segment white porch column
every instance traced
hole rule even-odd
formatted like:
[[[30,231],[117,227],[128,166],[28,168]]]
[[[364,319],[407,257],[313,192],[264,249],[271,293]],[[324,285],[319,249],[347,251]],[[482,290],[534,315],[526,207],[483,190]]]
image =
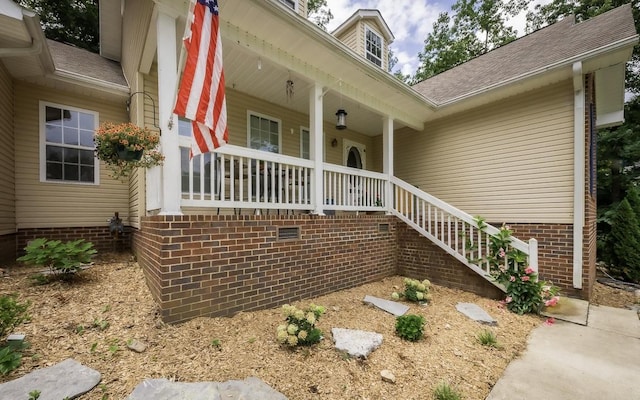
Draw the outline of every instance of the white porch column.
[[[310,108],[309,112],[310,120],[310,154],[311,158],[314,162],[314,176],[311,194],[313,203],[315,207],[313,213],[319,215],[324,215],[323,204],[323,139],[323,88],[317,81],[314,86],[310,89]]]
[[[585,131],[585,99],[584,80],[581,62],[575,62],[573,66],[574,108],[574,197],[573,240],[573,288],[582,289],[583,253],[583,231],[585,215]]]
[[[387,183],[386,187],[385,200],[384,204],[386,205],[387,213],[390,213],[393,208],[392,202],[393,200],[393,192],[390,180],[394,175],[394,159],[393,155],[394,151],[394,132],[393,128],[394,124],[394,120],[388,116],[383,117],[383,173],[387,175]]]
[[[174,118],[173,123],[170,127],[169,121],[172,115],[173,104],[178,76],[177,68],[176,27],[176,19],[160,8],[158,12],[156,25],[157,29],[158,101],[159,124],[162,134],[160,142],[162,151],[165,157],[164,163],[162,167],[161,189],[161,215],[180,215],[181,186],[180,177],[181,169],[177,117]]]

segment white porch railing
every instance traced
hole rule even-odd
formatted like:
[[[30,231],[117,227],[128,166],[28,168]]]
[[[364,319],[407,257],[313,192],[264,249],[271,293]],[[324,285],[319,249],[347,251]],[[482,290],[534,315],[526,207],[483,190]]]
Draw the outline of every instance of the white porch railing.
[[[182,205],[193,207],[240,208],[300,210],[312,210],[311,191],[313,187],[313,161],[230,145],[219,147],[215,152],[201,155],[188,160],[188,148],[182,147]]]
[[[499,232],[498,228],[488,225],[482,230],[478,229],[478,225],[472,216],[448,204],[397,178],[392,177],[391,182],[393,186],[394,198],[394,208],[392,212],[399,218],[468,267],[487,279],[490,272],[490,266],[487,260],[474,264],[468,260],[483,260],[490,250],[490,238]],[[528,243],[512,237],[510,246],[515,249],[520,250],[528,256],[527,265],[520,265],[519,268],[530,267],[538,271],[537,243],[536,239],[530,239]]]
[[[324,180],[323,184],[324,202],[324,209],[334,210],[355,211],[384,211],[387,209],[385,200],[386,188],[388,184],[387,175],[375,172],[329,164],[324,163]]]

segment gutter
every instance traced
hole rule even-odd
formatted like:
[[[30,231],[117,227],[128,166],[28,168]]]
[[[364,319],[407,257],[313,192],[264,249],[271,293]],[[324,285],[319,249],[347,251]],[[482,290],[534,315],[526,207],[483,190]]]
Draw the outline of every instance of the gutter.
[[[47,77],[53,79],[68,83],[77,84],[84,87],[101,90],[101,91],[120,96],[124,98],[129,96],[129,87],[102,80],[63,70],[55,70],[52,74],[48,74]]]

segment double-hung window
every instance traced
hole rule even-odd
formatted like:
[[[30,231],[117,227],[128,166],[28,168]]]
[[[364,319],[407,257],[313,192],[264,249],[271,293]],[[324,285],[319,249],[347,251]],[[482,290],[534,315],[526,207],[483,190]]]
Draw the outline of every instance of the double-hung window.
[[[40,176],[42,182],[55,182],[89,184],[99,184],[98,161],[94,154],[95,147],[93,137],[99,120],[97,112],[44,102],[40,102],[41,147],[40,156]]]
[[[300,148],[300,154],[301,158],[306,159],[310,159],[310,132],[308,128],[301,128],[300,133],[301,134],[300,143],[301,147]]]
[[[280,128],[281,124],[279,120],[263,115],[251,112],[249,112],[248,117],[249,121],[248,138],[248,147],[255,149],[276,153],[280,153]]]
[[[381,36],[368,27],[365,27],[365,47],[366,58],[378,66],[382,68],[382,51],[383,45]]]

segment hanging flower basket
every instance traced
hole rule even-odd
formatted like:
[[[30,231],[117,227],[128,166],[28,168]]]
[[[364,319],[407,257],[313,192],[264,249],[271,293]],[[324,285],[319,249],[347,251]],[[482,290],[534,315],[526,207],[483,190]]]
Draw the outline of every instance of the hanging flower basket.
[[[145,127],[140,127],[131,123],[116,124],[111,122],[104,122],[95,133],[94,140],[96,148],[95,153],[96,157],[104,162],[115,179],[125,180],[135,168],[148,168],[162,164],[164,157],[157,149],[159,142],[159,135]]]

